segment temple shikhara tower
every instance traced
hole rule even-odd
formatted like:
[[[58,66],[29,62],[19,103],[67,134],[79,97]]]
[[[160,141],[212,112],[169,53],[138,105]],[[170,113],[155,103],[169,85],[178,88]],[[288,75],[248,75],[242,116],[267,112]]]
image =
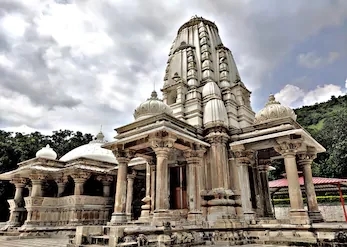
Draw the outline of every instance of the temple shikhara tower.
[[[15,198],[9,201],[11,212],[10,220],[3,226],[3,230],[15,229],[21,232],[77,230],[69,246],[78,246],[101,243],[110,246],[157,245],[203,244],[208,241],[232,244],[261,243],[274,241],[303,242],[318,241],[320,230],[326,227],[318,206],[312,178],[311,164],[316,155],[326,150],[311,135],[298,124],[293,110],[278,103],[271,94],[265,107],[256,114],[252,110],[249,91],[240,76],[231,50],[224,46],[215,23],[200,17],[194,17],[180,27],[170,50],[162,86],[162,100],[154,90],[149,98],[135,109],[133,122],[116,129],[117,135],[113,141],[105,143],[103,134],[99,133],[94,141],[71,151],[58,160],[54,151],[47,146],[38,152],[36,158],[20,163],[19,169],[0,175],[0,179],[9,180],[16,186]],[[269,167],[273,159],[282,159],[286,171],[291,208],[287,220],[275,220],[268,185]],[[307,210],[303,202],[303,197],[298,178],[298,171],[303,171],[307,201]],[[331,227],[330,232],[334,237],[335,231]]]

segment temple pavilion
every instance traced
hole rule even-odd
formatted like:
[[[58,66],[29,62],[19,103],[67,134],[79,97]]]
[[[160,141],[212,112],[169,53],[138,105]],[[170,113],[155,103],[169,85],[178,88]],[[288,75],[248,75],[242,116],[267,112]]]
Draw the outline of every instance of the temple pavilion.
[[[16,170],[1,174],[0,179],[12,181],[16,188],[15,198],[9,201],[11,213],[7,226],[18,227],[23,230],[49,228],[75,227],[81,225],[103,225],[114,226],[128,224],[141,224],[159,226],[168,221],[172,225],[191,225],[205,227],[224,227],[228,224],[256,224],[263,219],[274,220],[268,182],[268,170],[272,157],[283,159],[287,176],[291,210],[288,216],[288,224],[303,225],[323,221],[317,202],[312,177],[311,164],[317,154],[326,151],[311,135],[296,122],[296,116],[293,110],[281,104],[271,94],[263,109],[256,114],[251,109],[250,93],[240,76],[232,52],[222,42],[216,24],[201,17],[194,17],[179,28],[170,50],[162,88],[162,100],[154,90],[149,98],[135,109],[133,122],[116,128],[117,135],[113,141],[105,143],[103,134],[99,133],[94,141],[70,151],[58,160],[54,151],[48,146],[39,150],[33,159],[22,162]],[[298,170],[303,171],[308,207],[308,212],[304,207],[298,176]]]

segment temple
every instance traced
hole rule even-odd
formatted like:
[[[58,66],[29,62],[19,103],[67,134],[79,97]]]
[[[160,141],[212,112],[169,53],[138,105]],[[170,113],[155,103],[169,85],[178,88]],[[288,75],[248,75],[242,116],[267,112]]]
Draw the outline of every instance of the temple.
[[[180,27],[170,50],[162,91],[163,98],[159,99],[157,92],[153,91],[149,98],[135,109],[133,122],[116,129],[117,135],[114,141],[105,142],[103,134],[99,133],[94,141],[73,150],[57,160],[57,154],[48,146],[37,151],[36,158],[20,163],[18,169],[0,175],[0,179],[12,181],[16,188],[15,198],[9,201],[11,213],[9,221],[4,224],[3,230],[15,229],[20,232],[56,230],[56,231],[77,230],[70,246],[86,246],[99,243],[110,246],[161,245],[166,246],[184,244],[189,245],[220,242],[231,244],[239,244],[278,241],[314,243],[318,241],[320,229],[325,233],[324,238],[336,239],[336,232],[346,228],[344,224],[327,227],[319,210],[312,178],[311,164],[318,153],[325,152],[324,148],[305,130],[296,122],[296,116],[293,110],[280,104],[271,94],[265,107],[256,114],[251,110],[250,92],[242,81],[231,51],[223,45],[216,24],[201,17],[194,17]],[[291,209],[287,220],[275,220],[270,197],[268,179],[269,167],[273,159],[283,159],[288,182]],[[305,210],[297,172],[303,171],[308,210]]]

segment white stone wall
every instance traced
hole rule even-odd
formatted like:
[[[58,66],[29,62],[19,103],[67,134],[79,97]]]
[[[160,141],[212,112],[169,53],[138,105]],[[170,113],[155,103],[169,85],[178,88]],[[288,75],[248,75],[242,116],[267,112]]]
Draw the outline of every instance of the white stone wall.
[[[343,209],[341,205],[342,204],[321,204],[320,203],[319,208],[323,216],[326,221],[345,221],[344,216]],[[289,204],[288,206],[276,206],[275,209],[275,215],[277,219],[284,219],[288,218],[290,206],[289,208]],[[306,205],[304,209],[307,209]]]

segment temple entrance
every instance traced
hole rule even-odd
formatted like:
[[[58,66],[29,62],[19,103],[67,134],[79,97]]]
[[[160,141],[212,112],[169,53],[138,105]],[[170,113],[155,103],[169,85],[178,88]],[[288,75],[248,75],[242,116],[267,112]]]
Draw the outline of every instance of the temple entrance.
[[[169,171],[170,175],[170,209],[185,209],[188,207],[187,202],[187,193],[186,172],[186,167],[184,166],[180,166],[176,167],[171,167]]]
[[[143,204],[142,200],[146,195],[145,191],[146,181],[144,176],[137,176],[134,180],[133,198],[132,207],[132,214],[133,220],[137,220],[140,217],[141,213],[141,207]]]

